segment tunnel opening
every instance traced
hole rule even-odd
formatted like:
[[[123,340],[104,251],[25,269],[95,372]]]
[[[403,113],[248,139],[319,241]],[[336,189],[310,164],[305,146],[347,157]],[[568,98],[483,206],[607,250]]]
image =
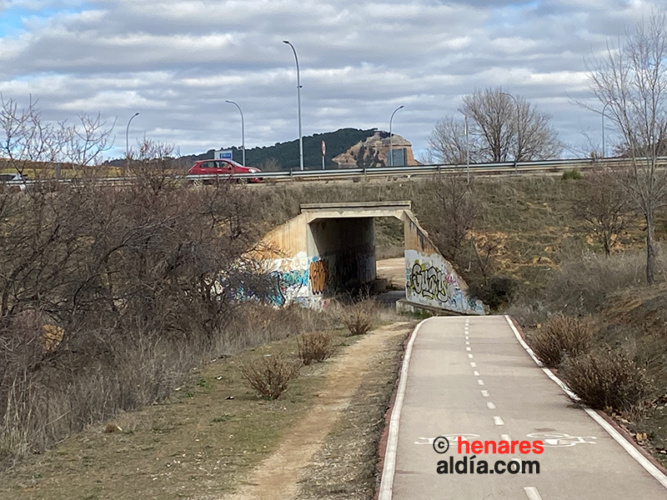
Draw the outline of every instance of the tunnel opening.
[[[256,253],[264,269],[276,278],[277,292],[271,297],[276,305],[296,303],[316,308],[326,307],[327,298],[355,298],[377,294],[387,285],[393,290],[397,308],[427,308],[459,314],[485,314],[484,305],[469,294],[467,285],[437,249],[412,213],[410,201],[384,202],[350,202],[303,204],[299,215],[269,233]],[[384,257],[394,256],[393,279],[387,281],[377,268],[378,252]],[[397,248],[403,231],[402,252]]]
[[[335,297],[352,299],[382,295],[389,288],[395,292],[402,289],[404,297],[405,277],[403,261],[403,223],[398,217],[354,217],[315,219],[309,223],[308,240],[308,255],[312,256],[309,273],[311,287],[314,294],[318,294],[325,298]],[[393,262],[388,266],[383,267],[382,271],[389,271],[390,276],[378,275],[378,254],[383,258],[390,256],[401,262]],[[400,293],[394,293],[391,300],[395,301],[401,298]]]

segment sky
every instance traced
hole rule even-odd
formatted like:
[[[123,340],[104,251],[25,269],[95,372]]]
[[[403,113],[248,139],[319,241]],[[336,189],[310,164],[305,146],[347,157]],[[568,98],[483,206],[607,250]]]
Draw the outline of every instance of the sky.
[[[43,120],[72,120],[81,114],[98,115],[114,126],[115,144],[105,157],[124,156],[127,124],[136,112],[129,130],[130,146],[134,148],[143,137],[173,146],[183,155],[242,144],[241,114],[227,99],[238,103],[244,115],[246,149],[298,139],[296,60],[291,48],[282,41],[289,40],[296,50],[300,67],[302,136],[348,128],[389,130],[390,117],[396,108],[391,130],[410,141],[417,157],[424,153],[437,120],[458,114],[464,96],[480,89],[502,87],[506,92],[523,97],[549,116],[567,148],[563,156],[580,156],[601,142],[601,116],[576,104],[584,101],[594,108],[585,63],[617,41],[662,3],[639,0],[472,0],[468,1],[418,0],[335,1],[331,0],[0,0],[0,94],[25,106],[30,98],[37,99]],[[607,130],[607,142],[613,137],[613,130]]]

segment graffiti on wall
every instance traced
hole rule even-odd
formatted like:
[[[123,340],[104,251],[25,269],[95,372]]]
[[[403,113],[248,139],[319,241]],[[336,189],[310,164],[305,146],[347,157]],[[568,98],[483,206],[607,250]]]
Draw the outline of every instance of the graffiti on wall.
[[[441,269],[430,264],[425,264],[415,261],[411,269],[410,278],[410,288],[418,294],[431,299],[442,301],[447,301],[452,296],[452,292],[458,287],[458,283],[454,275],[448,274]]]
[[[270,261],[265,261],[264,265],[271,277],[274,284],[271,292],[267,298],[268,302],[278,306],[297,301],[309,295],[308,290],[308,260],[306,257],[298,256],[294,258],[275,259]]]
[[[458,276],[443,259],[419,257],[411,260],[411,264],[406,269],[407,292],[410,299],[428,305],[445,308],[461,312],[471,312],[484,315],[484,305],[476,299],[469,296],[465,285],[461,286]]]
[[[309,274],[311,289],[314,294],[321,294],[324,292],[329,275],[329,263],[327,259],[323,259],[317,260],[313,259],[309,267]]]

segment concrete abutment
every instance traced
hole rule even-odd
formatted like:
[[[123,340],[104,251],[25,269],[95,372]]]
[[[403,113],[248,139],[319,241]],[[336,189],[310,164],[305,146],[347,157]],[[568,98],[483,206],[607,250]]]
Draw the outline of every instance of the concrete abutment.
[[[303,204],[299,215],[268,233],[253,256],[267,271],[275,273],[281,291],[270,299],[278,305],[296,302],[312,307],[321,307],[323,299],[371,285],[377,279],[375,249],[375,219],[379,217],[393,217],[402,221],[404,229],[405,286],[406,294],[404,304],[429,308],[444,312],[463,314],[485,314],[484,305],[469,294],[467,285],[448,262],[439,252],[413,214],[410,201],[391,202],[354,202]]]

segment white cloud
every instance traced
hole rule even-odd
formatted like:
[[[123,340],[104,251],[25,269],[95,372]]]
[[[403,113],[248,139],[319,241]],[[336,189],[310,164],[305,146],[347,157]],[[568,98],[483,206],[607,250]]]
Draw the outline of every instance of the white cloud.
[[[621,36],[637,20],[651,11],[651,3],[641,0],[562,0],[496,1],[378,0],[372,3],[344,0],[275,0],[179,1],[94,0],[0,1],[0,12],[28,11],[14,33],[0,37],[0,90],[5,98],[27,99],[28,94],[38,97],[45,116],[60,120],[83,110],[126,121],[136,110],[142,113],[131,127],[154,139],[177,143],[183,154],[240,143],[237,111],[224,100],[235,99],[244,110],[247,147],[268,145],[297,138],[295,56],[281,41],[289,39],[297,49],[301,69],[303,129],[305,136],[342,127],[388,128],[389,115],[398,104],[406,107],[394,120],[394,130],[411,141],[417,150],[422,149],[436,121],[449,113],[456,113],[462,97],[476,89],[501,85],[508,91],[532,100],[552,116],[564,140],[577,143],[581,129],[598,127],[598,116],[572,105],[570,97],[586,98],[587,85],[584,58],[604,48],[607,38]]]

